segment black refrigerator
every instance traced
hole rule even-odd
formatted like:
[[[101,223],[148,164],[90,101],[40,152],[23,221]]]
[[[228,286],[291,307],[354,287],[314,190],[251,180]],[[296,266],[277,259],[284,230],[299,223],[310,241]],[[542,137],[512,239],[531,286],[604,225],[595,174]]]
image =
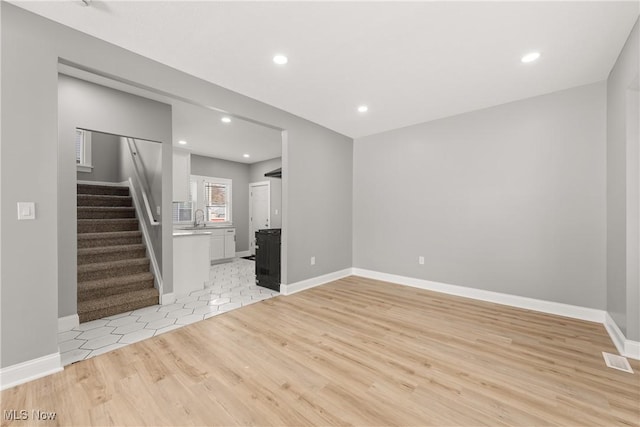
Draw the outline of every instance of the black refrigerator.
[[[281,229],[264,229],[255,232],[256,242],[255,254],[256,284],[259,286],[271,289],[280,292],[281,266]]]

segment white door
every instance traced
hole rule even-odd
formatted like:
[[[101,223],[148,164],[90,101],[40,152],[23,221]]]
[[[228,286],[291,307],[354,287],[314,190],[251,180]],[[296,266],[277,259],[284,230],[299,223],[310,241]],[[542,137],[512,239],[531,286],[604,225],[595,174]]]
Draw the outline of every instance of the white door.
[[[255,232],[261,229],[266,229],[270,227],[270,181],[250,183],[250,200],[249,204],[250,210],[249,250],[251,255],[255,255]]]

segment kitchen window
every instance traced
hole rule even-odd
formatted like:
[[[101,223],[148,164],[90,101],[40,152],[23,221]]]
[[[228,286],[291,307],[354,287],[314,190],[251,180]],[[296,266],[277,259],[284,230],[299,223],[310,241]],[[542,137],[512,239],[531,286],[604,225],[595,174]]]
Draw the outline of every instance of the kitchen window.
[[[204,192],[204,206],[205,218],[207,222],[218,223],[232,223],[231,212],[231,198],[232,184],[231,180],[219,178],[204,178],[203,182]]]

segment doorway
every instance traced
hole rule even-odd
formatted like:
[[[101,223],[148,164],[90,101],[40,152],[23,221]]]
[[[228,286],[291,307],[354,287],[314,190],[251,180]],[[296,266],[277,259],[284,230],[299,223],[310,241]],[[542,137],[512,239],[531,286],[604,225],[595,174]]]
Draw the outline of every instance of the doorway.
[[[249,215],[250,219],[249,242],[249,247],[250,255],[255,255],[255,244],[256,240],[255,236],[255,232],[262,229],[266,229],[270,228],[271,221],[270,220],[270,198],[270,181],[262,181],[262,182],[249,183]]]

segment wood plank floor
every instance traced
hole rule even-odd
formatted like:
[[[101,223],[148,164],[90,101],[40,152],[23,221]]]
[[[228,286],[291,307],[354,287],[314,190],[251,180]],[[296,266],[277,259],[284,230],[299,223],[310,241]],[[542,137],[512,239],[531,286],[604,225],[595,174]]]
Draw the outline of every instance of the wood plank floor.
[[[502,425],[534,426],[549,425],[584,426],[640,425],[640,363],[633,361],[634,375],[606,368],[600,351],[616,352],[602,325],[486,303],[355,277],[351,277],[287,297],[280,296],[194,324],[67,367],[63,372],[2,392],[2,409],[56,411],[55,422],[3,422],[3,425],[255,425],[451,426]]]

